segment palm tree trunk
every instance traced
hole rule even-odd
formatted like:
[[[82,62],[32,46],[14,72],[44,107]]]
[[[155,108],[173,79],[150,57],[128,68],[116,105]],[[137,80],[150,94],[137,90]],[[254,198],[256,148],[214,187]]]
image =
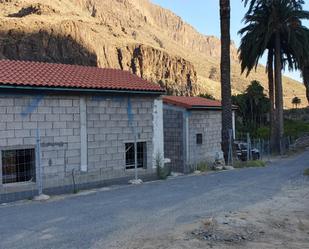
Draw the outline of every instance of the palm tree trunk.
[[[302,71],[303,77],[303,81],[306,88],[306,95],[308,103],[309,105],[309,66],[304,66]]]
[[[275,40],[275,90],[276,112],[276,120],[275,118],[276,126],[276,148],[275,148],[277,152],[282,153],[282,141],[284,130],[283,123],[284,125],[283,114],[283,97],[282,76],[282,71],[281,52],[281,48],[280,33],[276,31]]]
[[[229,144],[229,130],[232,130],[232,112],[231,91],[230,68],[230,0],[220,0],[220,14],[221,36],[221,87],[222,109],[222,149],[224,154],[225,162],[229,161],[228,160]]]
[[[276,136],[275,121],[275,109],[274,90],[274,81],[273,62],[273,56],[274,54],[272,49],[269,49],[268,54],[267,64],[268,80],[269,91],[270,107],[270,142],[271,150],[273,151],[275,147]]]

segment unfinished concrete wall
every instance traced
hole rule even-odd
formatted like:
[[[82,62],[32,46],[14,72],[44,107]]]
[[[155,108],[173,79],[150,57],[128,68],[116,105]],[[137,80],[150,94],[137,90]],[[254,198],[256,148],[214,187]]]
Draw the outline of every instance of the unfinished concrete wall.
[[[0,95],[0,150],[15,149],[28,147],[35,148],[37,127],[40,131],[41,141],[41,162],[44,188],[51,188],[73,184],[72,174],[74,173],[76,183],[79,184],[123,177],[131,177],[135,171],[125,169],[125,142],[134,142],[134,132],[136,132],[139,141],[147,142],[147,169],[139,169],[139,174],[143,175],[154,174],[154,165],[153,136],[154,130],[153,123],[154,101],[155,97],[125,96],[114,97],[110,96],[95,97],[91,96],[55,95],[17,95],[13,93]],[[0,166],[0,193],[28,190],[36,188],[34,183],[24,184],[17,184],[9,187],[2,184],[2,175]],[[86,127],[83,127],[83,119],[86,118]],[[81,115],[81,110],[86,112],[86,116]],[[88,138],[85,145],[83,137]],[[135,127],[133,131],[130,124]]]
[[[164,105],[163,114],[163,118],[164,140],[164,154],[165,158],[170,158],[171,162],[172,171],[179,172],[184,172],[184,168],[185,164],[184,163],[185,158],[184,143],[185,145],[184,136],[184,111],[180,109],[173,108],[167,105]]]
[[[221,143],[221,111],[216,111],[206,110],[208,111],[200,110],[202,111],[191,110],[189,118],[189,160],[188,160],[190,164],[194,164],[205,161],[211,162],[215,159],[217,152],[222,158]],[[202,144],[197,144],[196,135],[198,134],[202,134]]]
[[[148,171],[152,172],[153,164],[153,146],[152,142],[153,132],[153,98],[103,97],[87,98],[87,123],[88,145],[88,170],[90,174],[94,173],[94,177],[98,174],[103,178],[112,178],[125,176],[133,173],[133,170],[125,170],[125,143],[130,142],[134,142],[134,133],[136,133],[139,141],[147,143],[147,169],[140,169],[140,171]],[[129,123],[128,107],[132,109],[132,127]]]

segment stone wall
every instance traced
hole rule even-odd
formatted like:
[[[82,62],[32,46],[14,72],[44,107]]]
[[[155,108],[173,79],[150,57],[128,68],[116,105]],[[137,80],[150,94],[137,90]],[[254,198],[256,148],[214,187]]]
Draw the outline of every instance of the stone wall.
[[[189,117],[189,164],[196,164],[204,161],[209,162],[213,162],[218,152],[221,158],[222,157],[221,142],[221,111],[214,111],[209,110],[205,111],[191,111]],[[196,139],[196,134],[202,134],[202,144],[197,144]]]
[[[69,185],[73,183],[72,173],[76,183],[79,184],[123,177],[132,177],[134,170],[125,170],[125,142],[134,142],[134,131],[138,136],[138,141],[145,141],[147,145],[147,169],[139,169],[139,175],[154,174],[153,155],[153,107],[154,97],[103,96],[95,97],[91,96],[63,95],[24,95],[9,94],[0,96],[0,150],[22,148],[36,148],[37,127],[40,131],[41,143],[41,161],[44,189]],[[81,172],[81,154],[85,153],[81,148],[80,98],[86,98],[87,120],[87,172]],[[4,193],[36,189],[33,183],[8,186],[2,183],[2,173],[0,168],[0,193]],[[132,121],[129,126],[129,116]]]
[[[300,121],[308,122],[309,124],[309,109],[308,107],[306,108],[294,109],[286,110],[284,111],[284,115],[285,119],[293,120],[297,121],[302,120]]]

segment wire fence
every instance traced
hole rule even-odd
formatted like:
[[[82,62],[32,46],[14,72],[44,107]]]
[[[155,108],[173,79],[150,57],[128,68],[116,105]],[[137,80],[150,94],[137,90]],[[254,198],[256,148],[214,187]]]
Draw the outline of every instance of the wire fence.
[[[148,180],[155,179],[156,172],[151,163],[152,162],[151,155],[147,155],[147,145],[152,146],[147,142],[137,142],[137,150],[133,149],[128,152],[125,150],[126,144],[116,144],[119,148],[123,147],[124,152],[117,152],[117,157],[115,157],[116,153],[112,154],[111,160],[114,164],[109,168],[104,164],[108,154],[100,156],[94,155],[89,155],[89,161],[93,166],[85,172],[81,170],[79,153],[73,154],[69,144],[65,143],[54,144],[45,143],[44,136],[41,137],[38,129],[34,140],[36,144],[27,148],[24,146],[14,146],[14,149],[0,150],[0,173],[2,176],[2,184],[0,187],[0,203],[6,203],[18,200],[32,199],[33,197],[43,195],[41,194],[54,195],[76,193],[81,190],[99,188],[99,189],[116,184],[128,184],[129,180],[136,179],[136,175],[143,180]],[[137,158],[138,168],[124,165],[121,170],[119,166],[128,161],[136,166],[135,157],[137,153]],[[109,148],[105,147],[101,149],[108,152]],[[133,158],[129,153],[133,154]]]
[[[258,159],[265,160],[269,159],[275,152],[271,149],[271,143],[269,139],[252,137],[250,133],[240,133],[238,132],[234,141],[233,154],[235,158],[243,161],[248,160],[254,160]],[[294,144],[298,137],[284,136],[279,143],[280,147],[280,151],[279,154],[283,155],[289,152]],[[239,150],[242,150],[246,152],[246,154],[241,156]],[[236,154],[238,149],[238,155]]]
[[[135,179],[136,173],[141,179],[146,179],[151,171],[151,166],[146,164],[150,160],[144,152],[149,144],[145,143],[143,149],[137,150],[139,163],[144,162],[143,167],[136,169],[132,167],[128,169],[117,170],[105,167],[102,167],[102,162],[108,155],[109,148],[102,148],[106,153],[99,157],[96,155],[89,154],[89,160],[94,166],[86,172],[81,171],[80,163],[79,159],[81,155],[73,153],[68,143],[58,143],[51,146],[43,140],[38,130],[37,132],[34,146],[11,149],[0,151],[0,169],[3,176],[2,181],[6,187],[0,188],[0,203],[10,202],[21,199],[27,199],[40,194],[52,194],[75,193],[81,190],[95,188],[99,188],[113,184],[127,183],[129,179]],[[171,171],[186,173],[196,170],[200,167],[204,167],[202,158],[205,158],[202,145],[197,145],[196,137],[192,137],[187,144],[183,142],[183,135],[177,128],[182,126],[173,127],[174,132],[169,133],[169,137],[163,136],[169,139],[169,143],[165,142],[165,157],[172,159],[169,166]],[[272,154],[271,148],[269,140],[260,138],[252,138],[250,134],[246,133],[238,133],[234,141],[231,135],[230,144],[231,165],[238,160],[242,161],[259,159],[264,160],[269,160]],[[297,138],[289,137],[285,137],[281,142],[282,149],[283,153],[287,153]],[[126,159],[126,152],[117,154],[117,158],[110,157],[111,161],[115,163],[115,168],[120,163]],[[212,163],[220,158],[219,150],[218,153],[213,153]],[[135,155],[130,149],[131,153],[132,165],[135,165],[134,161]],[[190,155],[190,161],[187,165],[186,156]],[[188,155],[184,155],[187,148],[189,150]],[[194,144],[195,147],[191,147],[189,143]],[[63,170],[59,170],[60,166]],[[146,172],[144,168],[148,168]],[[51,158],[47,160],[46,157]]]

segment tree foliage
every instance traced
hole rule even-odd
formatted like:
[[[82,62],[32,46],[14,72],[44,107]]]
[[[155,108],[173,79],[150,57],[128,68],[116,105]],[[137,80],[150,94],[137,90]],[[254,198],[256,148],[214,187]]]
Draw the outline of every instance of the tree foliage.
[[[250,6],[244,18],[245,27],[238,32],[242,35],[241,44],[239,50],[239,56],[241,63],[242,72],[247,71],[247,75],[258,66],[259,61],[267,49],[268,51],[268,59],[267,66],[269,82],[269,88],[271,108],[270,113],[273,127],[271,129],[271,141],[273,150],[281,151],[281,141],[284,133],[283,118],[283,101],[282,70],[287,66],[289,70],[301,69],[304,63],[300,62],[306,60],[301,58],[308,58],[309,54],[309,30],[301,24],[303,19],[309,19],[309,12],[302,9],[304,1],[298,0],[244,0],[245,5]]]
[[[232,97],[233,104],[238,107],[237,113],[238,111],[238,117],[240,117],[240,122],[239,124],[243,131],[254,133],[260,127],[267,125],[268,121],[267,116],[268,118],[269,109],[270,105],[269,104],[269,99],[264,92],[263,86],[257,81],[252,81],[250,85],[249,85],[244,93],[236,95]]]
[[[296,107],[294,108],[298,108],[298,105],[301,104],[301,99],[299,97],[295,96],[292,100],[292,104]]]
[[[216,100],[214,96],[208,93],[202,93],[204,94],[200,94],[199,97],[200,97],[212,100]]]

